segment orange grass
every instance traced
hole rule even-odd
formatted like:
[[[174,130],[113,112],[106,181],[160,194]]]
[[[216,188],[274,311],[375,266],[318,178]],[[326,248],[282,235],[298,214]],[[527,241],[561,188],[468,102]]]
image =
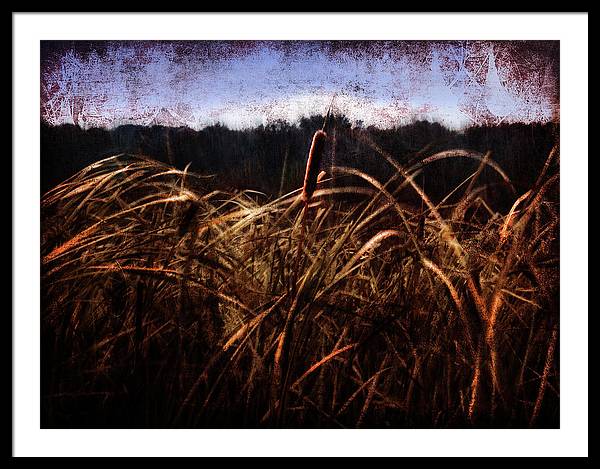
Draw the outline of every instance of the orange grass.
[[[558,149],[553,149],[534,186],[511,199],[506,212],[493,208],[478,177],[489,166],[502,185],[512,188],[511,180],[489,154],[482,155],[460,150],[423,155],[420,161],[406,168],[359,129],[353,134],[372,149],[395,174],[389,181],[380,181],[366,171],[333,164],[327,171],[338,176],[332,184],[321,169],[327,135],[323,129],[314,133],[302,187],[274,200],[263,200],[255,192],[222,192],[213,180],[130,155],[118,155],[92,165],[49,192],[42,200],[42,412],[45,426],[176,427],[542,427],[558,425],[559,375],[556,349],[558,341]],[[478,170],[466,172],[462,183],[442,200],[432,200],[416,177],[430,166],[452,160],[476,160]],[[419,208],[406,201],[417,196]]]

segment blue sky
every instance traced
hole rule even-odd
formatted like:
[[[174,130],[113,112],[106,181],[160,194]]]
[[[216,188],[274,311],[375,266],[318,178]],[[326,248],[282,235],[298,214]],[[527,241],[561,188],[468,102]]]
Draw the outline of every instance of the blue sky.
[[[245,128],[280,120],[296,123],[303,116],[323,114],[334,96],[334,111],[344,113],[351,121],[384,128],[421,120],[437,121],[451,128],[461,128],[473,124],[496,124],[504,122],[545,122],[558,120],[558,42],[494,42],[472,41],[432,42],[421,41],[365,42],[291,42],[287,41],[215,42],[42,42],[41,114],[43,120],[54,125],[69,123],[85,127],[112,127],[123,124],[142,124],[185,125],[197,129],[219,122],[233,128]]]

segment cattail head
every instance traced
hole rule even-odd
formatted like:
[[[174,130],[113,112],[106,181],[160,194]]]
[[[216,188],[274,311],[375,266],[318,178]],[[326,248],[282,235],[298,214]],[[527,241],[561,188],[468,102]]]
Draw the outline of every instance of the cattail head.
[[[308,158],[302,194],[302,198],[305,203],[309,202],[316,188],[320,165],[324,152],[327,135],[323,130],[318,130],[314,134]]]

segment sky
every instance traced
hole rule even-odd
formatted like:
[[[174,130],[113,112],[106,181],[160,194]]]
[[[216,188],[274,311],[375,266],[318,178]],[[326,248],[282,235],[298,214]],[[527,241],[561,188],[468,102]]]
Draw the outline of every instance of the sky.
[[[389,128],[420,120],[439,122],[450,128],[461,129],[471,125],[493,125],[516,122],[557,122],[559,118],[559,41],[201,41],[41,41],[41,118],[50,125],[73,124],[86,128],[96,127],[111,128],[124,124],[186,126],[197,130],[218,122],[234,129],[249,128],[282,120],[293,124],[310,115],[324,115],[332,101],[334,112],[346,115],[353,124]]]

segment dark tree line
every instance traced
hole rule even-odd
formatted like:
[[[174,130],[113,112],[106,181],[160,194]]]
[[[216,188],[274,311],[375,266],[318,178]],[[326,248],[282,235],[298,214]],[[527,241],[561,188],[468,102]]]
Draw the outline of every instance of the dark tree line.
[[[219,184],[228,189],[256,189],[273,197],[301,186],[308,151],[314,131],[323,125],[323,116],[302,119],[297,125],[279,122],[246,130],[232,130],[222,125],[215,125],[196,131],[185,127],[173,128],[158,126],[150,127],[127,125],[108,130],[102,129],[85,130],[73,125],[51,126],[41,123],[41,188],[44,192],[91,163],[118,153],[143,154],[181,169],[190,163],[190,170],[206,174],[215,174]],[[471,127],[461,132],[450,130],[440,124],[421,121],[391,129],[382,130],[373,127],[353,126],[344,116],[337,116],[328,124],[328,134],[335,137],[335,145],[330,142],[323,170],[332,164],[355,167],[385,181],[394,174],[393,168],[373,148],[377,145],[400,163],[405,165],[444,150],[459,148],[491,153],[492,157],[508,174],[519,193],[531,187],[558,135],[558,124],[509,124],[492,127]],[[443,197],[477,168],[476,161],[454,159],[432,163],[420,177],[430,195],[435,198]],[[482,177],[500,192],[504,190],[499,178],[490,171],[485,171]]]

